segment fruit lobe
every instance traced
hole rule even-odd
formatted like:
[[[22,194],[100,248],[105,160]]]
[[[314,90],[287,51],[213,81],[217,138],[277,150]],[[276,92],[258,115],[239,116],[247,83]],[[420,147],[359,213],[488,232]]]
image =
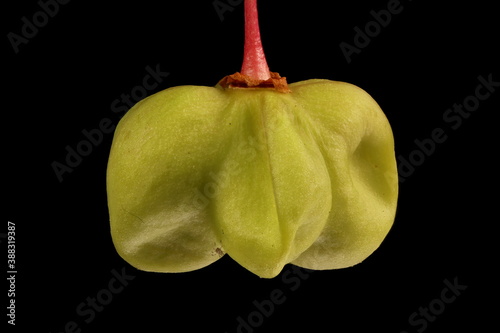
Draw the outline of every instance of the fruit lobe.
[[[285,94],[266,88],[235,88],[184,86],[167,89],[138,102],[120,121],[113,140],[107,171],[107,186],[112,238],[118,253],[137,269],[160,272],[183,272],[198,269],[210,264],[226,253],[243,266],[259,276],[269,278],[276,276],[288,262],[310,269],[330,269],[348,267],[361,262],[380,245],[393,223],[396,208],[398,187],[393,138],[389,123],[377,103],[362,89],[347,83],[325,80],[308,80],[288,85],[291,93]]]

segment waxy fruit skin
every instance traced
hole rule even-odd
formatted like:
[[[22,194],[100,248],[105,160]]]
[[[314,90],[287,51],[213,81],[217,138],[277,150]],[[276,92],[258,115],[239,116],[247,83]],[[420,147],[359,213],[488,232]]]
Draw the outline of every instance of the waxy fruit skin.
[[[391,127],[379,106],[364,90],[344,82],[314,79],[290,84],[291,93],[281,93],[272,89],[183,86],[166,89],[139,102],[122,118],[115,132],[107,170],[107,186],[112,240],[118,252],[125,260],[138,269],[157,272],[187,272],[209,265],[226,253],[243,266],[260,277],[273,278],[288,263],[315,270],[344,268],[358,264],[378,248],[393,224],[398,197],[398,178]]]

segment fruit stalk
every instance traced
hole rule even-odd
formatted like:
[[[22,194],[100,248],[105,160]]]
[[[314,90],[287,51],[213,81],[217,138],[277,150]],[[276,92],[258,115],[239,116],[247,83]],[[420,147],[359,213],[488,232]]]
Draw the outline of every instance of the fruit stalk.
[[[238,88],[262,88],[273,89],[278,92],[285,93],[291,92],[287,83],[286,77],[281,77],[278,73],[270,72],[263,49],[260,33],[257,5],[257,0],[245,0],[245,37],[243,62],[241,71],[225,77],[218,82],[218,86],[225,89]]]
[[[267,63],[262,44],[260,33],[257,6],[257,0],[245,0],[244,4],[245,16],[245,33],[244,56],[241,73],[254,79],[264,81],[270,79],[271,77],[270,71]]]

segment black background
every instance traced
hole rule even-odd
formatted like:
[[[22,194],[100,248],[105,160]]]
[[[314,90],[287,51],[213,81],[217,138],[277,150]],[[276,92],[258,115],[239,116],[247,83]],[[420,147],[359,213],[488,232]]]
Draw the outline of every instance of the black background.
[[[395,225],[381,247],[363,263],[348,269],[297,274],[287,265],[282,275],[270,280],[256,277],[226,256],[204,269],[184,274],[154,274],[136,270],[118,257],[110,239],[104,175],[113,134],[105,134],[102,142],[59,182],[51,166],[54,161],[64,162],[67,146],[75,147],[84,137],[81,131],[95,129],[104,117],[117,123],[120,115],[112,112],[111,102],[141,83],[148,66],[170,73],[152,93],[178,85],[215,85],[220,78],[240,70],[243,46],[243,4],[235,5],[220,18],[211,1],[72,1],[59,7],[59,12],[15,53],[7,37],[8,32],[21,33],[23,15],[30,19],[41,8],[35,0],[3,4],[4,40],[3,110],[4,146],[4,217],[2,233],[7,231],[7,221],[15,222],[17,239],[16,330],[34,329],[38,332],[63,332],[68,322],[74,321],[83,332],[122,332],[138,324],[140,332],[238,332],[238,317],[247,319],[256,309],[253,301],[268,300],[273,289],[281,290],[286,300],[252,330],[256,332],[418,332],[454,332],[467,326],[481,332],[498,326],[494,304],[498,302],[497,275],[493,269],[498,261],[496,239],[498,184],[496,148],[500,87],[454,131],[443,119],[444,112],[475,93],[479,75],[499,81],[498,25],[493,1],[442,2],[401,0],[402,9],[348,64],[339,46],[341,42],[353,44],[355,26],[362,28],[373,19],[369,11],[386,9],[389,1],[349,1],[329,3],[325,1],[259,1],[263,41],[270,68],[294,82],[315,77],[349,82],[364,88],[381,105],[394,130],[397,156],[407,158],[418,148],[414,141],[428,139],[435,128],[443,128],[448,139],[437,147],[400,185],[400,195]],[[441,297],[445,279],[468,287],[428,326],[411,326],[408,317]],[[135,278],[91,319],[76,312],[77,307],[107,288],[114,270]],[[8,284],[4,286],[2,305],[6,308]]]

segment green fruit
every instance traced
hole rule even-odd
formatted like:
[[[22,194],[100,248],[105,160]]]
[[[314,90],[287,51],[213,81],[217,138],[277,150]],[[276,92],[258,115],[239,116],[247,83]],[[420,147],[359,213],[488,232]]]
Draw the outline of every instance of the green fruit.
[[[107,187],[112,239],[118,252],[125,260],[138,269],[159,272],[186,272],[207,266],[226,253],[247,269],[261,277],[270,278],[276,276],[287,263],[318,270],[349,267],[362,261],[378,248],[392,226],[397,203],[398,183],[392,130],[384,114],[376,102],[362,89],[347,83],[325,80],[308,80],[288,85],[291,93],[281,93],[273,89],[184,86],[166,89],[139,102],[124,116],[117,127],[110,154],[107,173]]]

